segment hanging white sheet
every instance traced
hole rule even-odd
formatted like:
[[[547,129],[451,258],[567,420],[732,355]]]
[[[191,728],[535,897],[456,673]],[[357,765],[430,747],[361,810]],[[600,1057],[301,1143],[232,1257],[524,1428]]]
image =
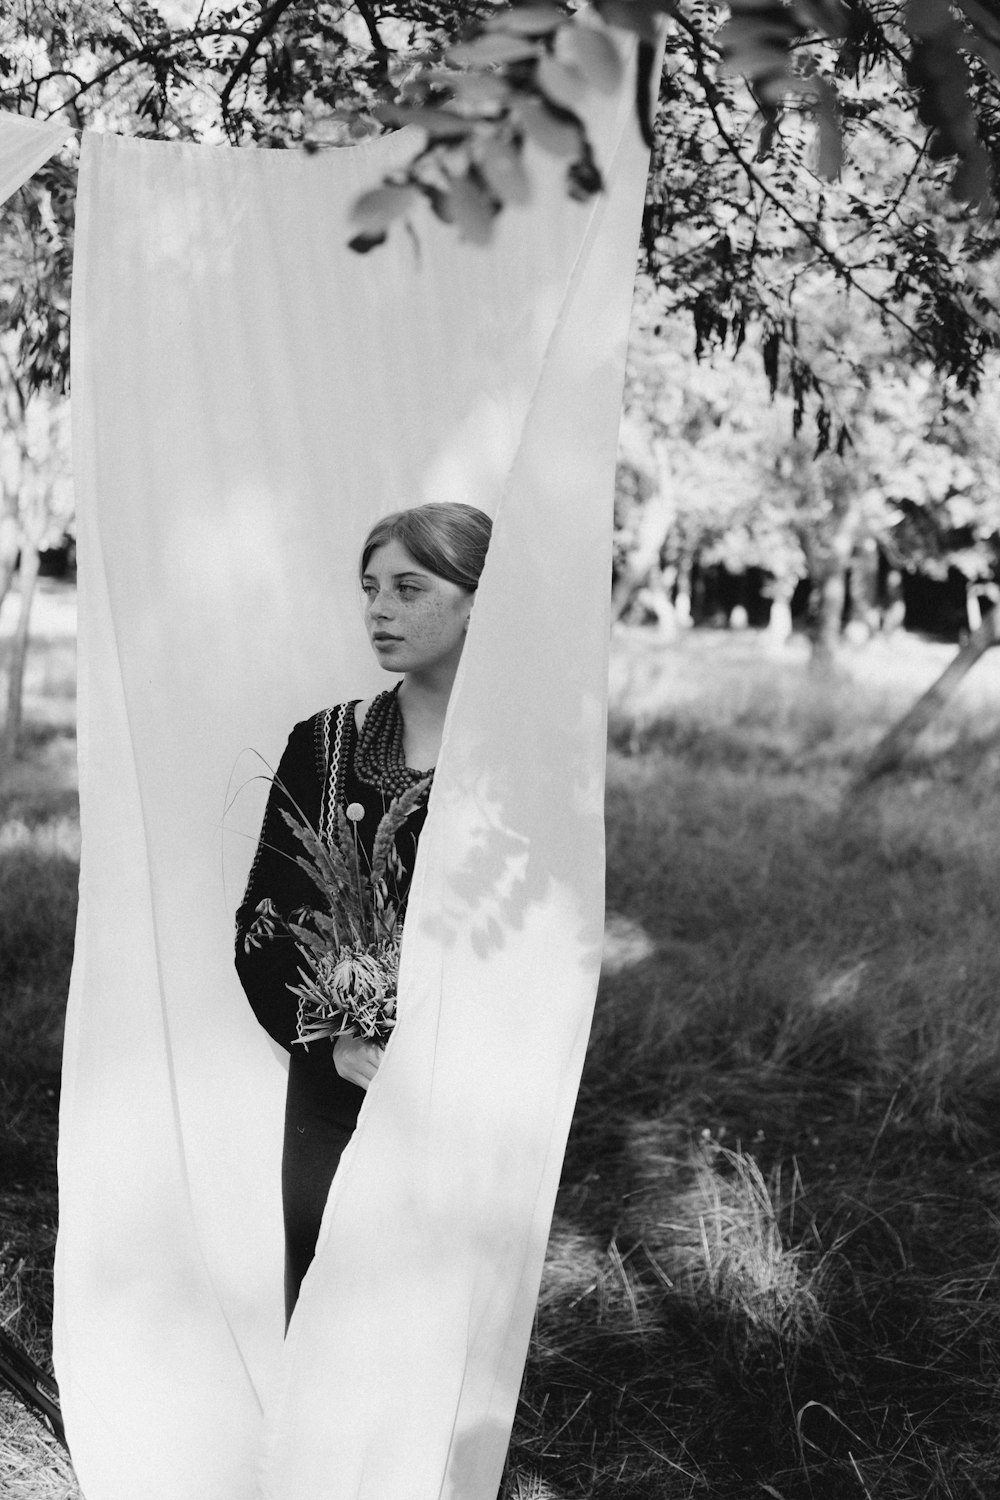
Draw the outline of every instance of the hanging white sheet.
[[[65,122],[42,122],[5,111],[0,111],[0,205],[21,186],[59,149],[70,133]]]
[[[318,156],[84,137],[73,302],[74,465],[79,509],[80,629],[81,904],[66,1042],[60,1145],[61,1217],[56,1286],[56,1365],[73,1457],[88,1500],[438,1500],[495,1500],[511,1423],[596,985],[602,929],[604,716],[613,468],[636,238],[646,167],[628,88],[594,105],[592,127],[610,190],[584,206],[566,198],[561,163],[535,158],[533,204],[503,213],[489,249],[467,246],[429,216],[365,258],[346,250],[351,200],[414,149],[411,132]],[[354,570],[365,528],[389,508],[444,498],[471,501],[496,515],[495,535],[452,703],[407,919],[399,1023],[340,1170],[287,1342],[282,1341],[279,1163],[284,1059],[255,1024],[232,969],[231,931],[266,793],[255,751],[275,766],[291,724],[327,704],[386,685],[365,642]]]

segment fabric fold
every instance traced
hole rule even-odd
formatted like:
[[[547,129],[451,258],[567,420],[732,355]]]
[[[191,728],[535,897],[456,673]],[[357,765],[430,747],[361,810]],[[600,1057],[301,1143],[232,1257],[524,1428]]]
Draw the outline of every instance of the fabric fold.
[[[67,1027],[60,1154],[62,1204],[56,1275],[56,1359],[71,1449],[87,1500],[295,1500],[318,1493],[330,1500],[495,1500],[598,977],[603,901],[602,800],[613,468],[637,230],[647,163],[625,81],[619,95],[596,101],[591,125],[609,189],[587,205],[566,197],[561,162],[532,157],[533,202],[504,210],[489,248],[465,245],[430,215],[365,258],[347,250],[351,201],[414,150],[413,131],[318,156],[84,137],[73,304],[74,463],[80,522],[81,811],[84,835],[78,946]],[[232,968],[231,931],[273,767],[292,724],[324,706],[387,685],[367,650],[355,574],[357,549],[371,521],[400,505],[463,499],[495,515],[495,533],[449,715],[404,938],[399,1024],[330,1197],[316,1258],[283,1343],[279,1171],[285,1058],[255,1023]]]
[[[0,110],[0,205],[4,202],[38,170],[62,145],[72,132],[65,122],[42,122],[5,111]]]
[[[603,777],[613,475],[636,230],[646,168],[627,99],[593,124],[610,189],[580,214],[579,237],[496,514],[494,538],[455,692],[408,916],[400,1022],[333,1188],[316,1261],[291,1327],[281,1403],[269,1411],[270,1444],[263,1491],[268,1500],[294,1500],[331,1461],[330,1494],[376,1500],[385,1495],[494,1500],[500,1480],[531,1326],[556,1188],[585,1050],[599,965],[603,915]],[[382,1420],[359,1424],[354,1393],[379,1391]],[[352,1347],[351,1381],[314,1377],[335,1368],[342,1348]],[[352,1266],[352,1297],[335,1297],[344,1265]]]

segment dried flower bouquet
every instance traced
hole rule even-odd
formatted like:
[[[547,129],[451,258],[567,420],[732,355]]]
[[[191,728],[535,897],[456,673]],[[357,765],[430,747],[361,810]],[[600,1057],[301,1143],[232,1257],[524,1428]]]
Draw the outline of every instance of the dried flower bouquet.
[[[307,821],[283,809],[282,815],[304,851],[295,859],[321,895],[318,906],[300,908],[285,918],[268,898],[260,902],[245,941],[248,949],[283,932],[294,940],[300,957],[299,984],[288,987],[298,999],[297,1042],[304,1044],[348,1034],[384,1045],[395,1025],[402,918],[407,896],[406,873],[396,848],[396,834],[426,799],[431,781],[429,775],[392,800],[377,826],[370,862],[357,829],[366,812],[359,802],[336,808],[332,841],[327,843]]]

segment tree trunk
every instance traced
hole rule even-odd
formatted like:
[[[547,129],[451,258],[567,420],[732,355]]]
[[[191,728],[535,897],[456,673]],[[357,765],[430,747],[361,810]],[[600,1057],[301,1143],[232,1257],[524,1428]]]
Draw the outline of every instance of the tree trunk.
[[[636,596],[636,602],[654,615],[659,629],[665,635],[676,635],[676,620],[673,601],[673,587],[676,575],[676,568],[669,566],[661,572],[652,571],[645,587],[640,589]]]
[[[659,571],[660,552],[671,528],[675,512],[672,501],[661,491],[656,491],[648,497],[641,510],[632,548],[612,592],[612,613],[615,620],[623,618],[638,593]]]
[[[831,557],[830,562],[817,581],[818,602],[812,619],[810,632],[812,647],[811,666],[819,670],[827,670],[833,665],[840,639],[845,599],[846,580],[845,569],[837,559]]]
[[[3,747],[6,760],[17,756],[22,720],[24,671],[29,639],[31,610],[39,571],[39,553],[34,541],[22,540],[20,578],[20,603],[18,619],[11,645],[7,698],[7,714],[4,728]]]
[[[816,520],[813,525],[803,524],[798,536],[812,584],[808,628],[811,647],[810,668],[820,674],[834,670],[844,619],[848,568],[857,543],[859,522],[856,501],[845,487],[844,476],[819,460],[810,465],[807,498]]]
[[[686,629],[691,626],[693,618],[692,589],[692,557],[683,554],[677,565],[677,572],[674,605],[675,620],[678,627]]]
[[[791,605],[795,589],[796,580],[790,577],[776,577],[770,585],[771,606],[767,626],[767,639],[771,645],[783,647],[792,636],[793,628]]]
[[[866,640],[878,633],[881,627],[881,618],[878,601],[878,554],[876,544],[869,538],[856,548],[851,561],[849,591],[851,637],[856,640]]]
[[[902,575],[898,569],[893,568],[888,571],[885,582],[885,602],[881,615],[881,631],[888,637],[904,625],[906,610]]]
[[[897,767],[923,731],[951,698],[968,671],[989,648],[1000,642],[1000,606],[996,606],[985,618],[941,674],[907,714],[880,741],[856,780],[854,789],[858,790]]]
[[[15,502],[12,508],[5,499],[3,508],[0,512],[0,610],[10,588],[17,566],[17,562],[20,545],[20,529]]]
[[[696,625],[704,622],[706,617],[706,588],[705,571],[700,564],[697,553],[692,560],[689,574],[690,582],[690,589],[691,623]]]

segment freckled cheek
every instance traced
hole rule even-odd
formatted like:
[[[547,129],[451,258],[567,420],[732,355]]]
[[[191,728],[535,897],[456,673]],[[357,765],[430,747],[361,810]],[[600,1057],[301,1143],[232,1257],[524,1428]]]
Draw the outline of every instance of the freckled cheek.
[[[448,629],[447,608],[438,601],[429,600],[415,607],[407,622],[407,634],[415,642],[437,640]]]

